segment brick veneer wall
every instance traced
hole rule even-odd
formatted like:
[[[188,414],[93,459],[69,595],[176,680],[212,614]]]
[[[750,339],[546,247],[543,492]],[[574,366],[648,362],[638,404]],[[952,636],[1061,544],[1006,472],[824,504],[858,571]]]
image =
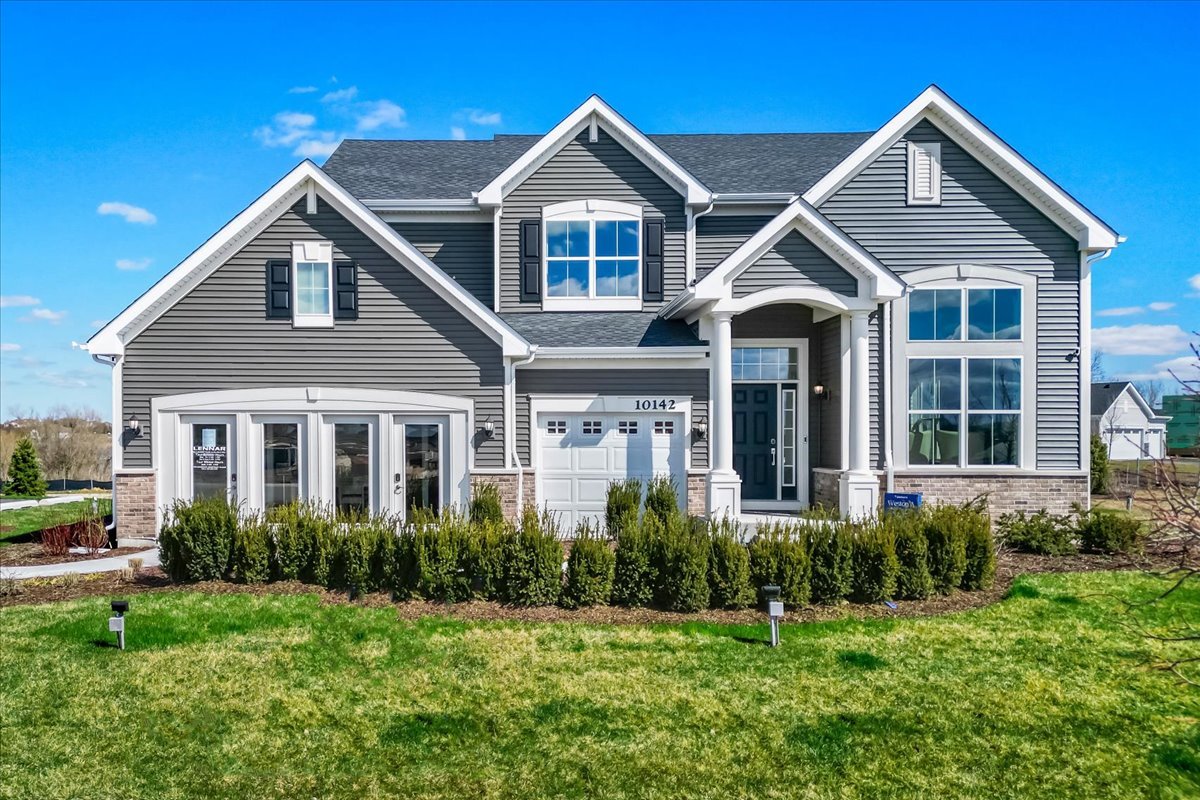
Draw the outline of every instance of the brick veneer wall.
[[[698,516],[703,516],[707,514],[707,472],[691,472],[687,474],[686,497],[686,510],[689,515]]]
[[[811,494],[813,505],[819,505],[827,509],[836,510],[840,508],[840,473],[814,470],[812,474]]]
[[[497,486],[499,490],[503,512],[506,518],[515,521],[517,517],[517,505],[518,477],[516,473],[472,473],[471,478],[472,487],[489,484]],[[528,506],[535,504],[536,494],[536,479],[533,471],[524,471],[524,477],[523,490],[524,504]]]
[[[925,503],[964,503],[986,493],[991,516],[995,519],[1005,513],[1020,510],[1033,512],[1044,508],[1053,513],[1067,513],[1075,502],[1086,506],[1089,496],[1089,479],[1085,476],[1013,476],[997,475],[975,476],[929,475],[923,476],[895,475],[896,492],[921,492]],[[886,477],[881,477],[881,487],[886,487]]]
[[[153,538],[157,537],[156,514],[156,476],[153,472],[137,471],[124,472],[119,470],[114,472],[114,488],[116,508],[115,519],[117,534],[120,539],[139,538]]]

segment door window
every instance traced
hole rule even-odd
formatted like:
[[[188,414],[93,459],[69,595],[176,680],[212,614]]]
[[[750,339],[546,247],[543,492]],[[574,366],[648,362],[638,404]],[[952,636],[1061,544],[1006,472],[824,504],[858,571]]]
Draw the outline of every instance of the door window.
[[[441,506],[440,477],[440,425],[434,423],[408,424],[404,426],[405,471],[405,497],[406,509],[426,509],[436,512]]]
[[[192,423],[192,451],[191,455],[192,495],[194,499],[211,498],[228,498],[230,482],[228,423]]]
[[[264,506],[268,509],[294,502],[300,498],[300,423],[287,423],[266,423],[262,424],[263,436],[263,490]]]
[[[337,509],[344,512],[367,511],[371,508],[370,487],[372,470],[371,445],[371,426],[367,423],[335,423],[333,427],[334,449],[334,485]]]

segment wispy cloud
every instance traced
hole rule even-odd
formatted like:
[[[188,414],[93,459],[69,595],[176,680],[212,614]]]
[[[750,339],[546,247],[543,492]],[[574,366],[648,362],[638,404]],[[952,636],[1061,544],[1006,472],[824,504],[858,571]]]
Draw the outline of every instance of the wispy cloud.
[[[261,126],[254,131],[254,135],[265,147],[290,147],[293,155],[305,158],[316,158],[329,156],[351,132],[362,133],[406,127],[406,111],[395,102],[386,99],[372,100],[361,100],[356,85],[326,92],[321,98],[320,119],[316,113],[291,110],[275,114],[270,124]]]
[[[24,356],[18,359],[21,365],[27,368],[34,368],[50,366],[52,362],[48,361],[44,359],[32,356]]]
[[[122,202],[110,201],[101,203],[97,209],[97,213],[104,215],[114,215],[121,216],[126,222],[142,224],[154,224],[158,218],[147,209]]]
[[[358,90],[356,86],[351,86],[344,89],[335,90],[327,93],[321,99],[321,103],[339,103],[348,102],[354,99],[358,95]]]
[[[1196,297],[1200,297],[1200,273],[1192,276],[1188,281],[1190,287],[1192,288],[1193,292],[1190,296]]]
[[[1194,356],[1181,356],[1154,364],[1153,370],[1148,372],[1128,374],[1123,377],[1128,380],[1152,380],[1173,381],[1177,379],[1187,381],[1200,380],[1200,369]]]
[[[311,129],[317,120],[314,115],[301,112],[287,111],[275,114],[272,124],[259,127],[255,132],[255,136],[265,145],[269,147],[291,146],[305,137],[311,135]]]
[[[40,299],[29,295],[9,295],[5,296],[0,296],[0,308],[10,308],[36,306],[40,304]]]
[[[41,321],[45,321],[54,324],[58,324],[68,315],[68,311],[55,311],[48,308],[40,307],[36,307],[31,310],[29,314],[21,318],[22,322]]]
[[[1136,324],[1127,326],[1112,326],[1092,329],[1093,349],[1111,355],[1154,355],[1163,356],[1176,354],[1186,349],[1188,344],[1188,334],[1177,325],[1164,325]]]
[[[108,320],[102,319],[98,319],[91,321],[90,326],[95,329],[99,329],[103,327],[107,324]]]
[[[452,126],[450,129],[451,138],[455,140],[464,140],[467,138],[465,129],[459,126]]]
[[[327,157],[340,145],[341,138],[328,134],[323,133],[321,138],[303,140],[294,150],[292,154],[305,158]]]
[[[115,264],[117,269],[123,271],[138,271],[146,269],[152,263],[152,259],[148,258],[140,259],[118,259]]]
[[[0,344],[0,353],[9,353],[21,351],[21,345],[14,343],[9,343],[5,342]]]
[[[464,112],[467,116],[468,121],[475,125],[486,126],[497,126],[502,124],[502,116],[500,112],[490,112],[479,109],[466,109]]]
[[[318,87],[309,85],[306,86],[296,86],[289,89],[287,94],[308,94],[318,92]]]
[[[1152,311],[1160,312],[1169,310],[1176,305],[1174,302],[1169,302],[1162,301],[1158,302],[1152,302],[1147,305],[1148,309]]]
[[[40,383],[58,388],[89,388],[96,384],[94,376],[78,370],[57,371],[51,370],[38,370],[33,373],[33,377]]]
[[[1131,307],[1121,307],[1102,310],[1097,312],[1097,316],[1108,317],[1114,317],[1134,315],[1144,313],[1145,309],[1140,306],[1133,306]]]
[[[356,115],[356,128],[359,132],[376,130],[380,128],[400,128],[406,125],[406,113],[403,108],[389,100],[380,100],[362,104],[364,107],[361,112]]]

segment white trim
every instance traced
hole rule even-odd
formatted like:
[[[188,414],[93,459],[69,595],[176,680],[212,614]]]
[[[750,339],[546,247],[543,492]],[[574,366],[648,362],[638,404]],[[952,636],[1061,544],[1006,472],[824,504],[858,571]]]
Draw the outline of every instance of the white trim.
[[[481,190],[476,197],[481,206],[496,206],[501,204],[505,196],[583,130],[595,124],[611,135],[661,177],[681,192],[689,205],[707,204],[712,198],[712,192],[660,148],[595,94],[584,102]]]
[[[126,434],[126,427],[124,419],[123,398],[123,356],[116,356],[112,365],[112,383],[111,392],[112,412],[111,467],[114,473],[123,469],[123,455],[125,447],[124,438]]]
[[[382,211],[376,213],[380,218],[390,224],[398,224],[413,223],[418,224],[461,223],[465,224],[474,223],[489,223],[493,216],[482,209],[471,212],[394,212]]]
[[[498,313],[501,309],[501,237],[503,208],[498,205],[494,210],[492,221],[493,271],[493,311]]]
[[[538,351],[538,359],[602,359],[615,358],[640,360],[649,359],[706,358],[708,353],[708,346],[665,346],[663,347],[541,347]]]
[[[527,366],[518,366],[519,370],[560,370],[585,369],[638,370],[707,369],[709,365],[708,355],[699,353],[690,356],[656,357],[619,356],[593,357],[585,355],[578,355],[543,358],[543,351],[539,350],[538,359]]]
[[[1079,464],[1081,468],[1086,466],[1090,472],[1091,419],[1094,412],[1091,408],[1091,359],[1092,355],[1091,336],[1092,315],[1091,300],[1091,264],[1086,253],[1080,253],[1080,337],[1079,360],[1080,422],[1080,437]],[[1091,498],[1089,490],[1087,505],[1090,509]]]
[[[477,214],[482,211],[474,198],[449,199],[445,198],[423,199],[377,199],[373,198],[362,200],[363,205],[375,212],[471,212]]]
[[[203,281],[259,232],[286,212],[306,190],[307,181],[312,181],[321,197],[392,257],[405,266],[420,280],[499,344],[506,355],[527,355],[531,346],[492,311],[458,284],[424,255],[311,162],[306,160],[296,167],[92,337],[86,344],[88,351],[95,354],[120,355],[126,345],[194,286]]]
[[[642,307],[643,260],[642,256],[643,218],[643,207],[637,204],[599,199],[584,199],[550,204],[542,208],[541,243],[542,258],[540,267],[542,286],[547,288],[542,293],[541,304],[544,311],[639,311]],[[599,257],[596,246],[596,224],[600,221],[637,222],[637,252],[635,256]],[[636,295],[606,296],[597,295],[597,264],[600,260],[637,263]],[[549,246],[549,222],[565,223],[584,222],[588,224],[589,251],[587,256],[551,256]],[[563,261],[576,264],[586,264],[588,275],[587,296],[550,296],[548,267],[551,261]]]
[[[309,241],[293,241],[291,247],[292,323],[294,328],[331,328],[334,324],[333,309],[336,295],[333,262],[333,243],[326,241]],[[309,263],[324,266],[326,277],[326,311],[322,313],[300,313],[299,263]],[[310,194],[314,192],[312,181],[308,182]],[[316,202],[314,193],[312,203],[315,209]]]
[[[304,499],[310,496],[315,482],[313,457],[314,450],[308,415],[304,414],[277,414],[256,412],[250,414],[247,442],[247,460],[252,478],[246,481],[253,496],[249,499],[256,508],[266,509],[265,456],[265,445],[264,424],[297,424],[298,498]]]
[[[731,351],[744,348],[785,348],[793,350],[796,356],[797,377],[780,379],[733,379],[731,366],[731,384],[755,384],[776,386],[777,403],[776,438],[778,445],[778,465],[776,471],[776,501],[742,500],[742,508],[755,507],[766,507],[759,504],[766,502],[798,504],[801,509],[809,506],[809,479],[808,474],[811,462],[811,454],[809,450],[809,398],[811,382],[809,371],[809,338],[745,338],[731,337]],[[795,393],[794,426],[795,475],[792,484],[785,484],[783,480],[783,435],[784,411],[783,398],[784,385],[796,385]],[[782,500],[782,490],[794,486],[796,490],[796,500]]]
[[[1110,227],[1075,200],[935,85],[931,85],[819,181],[804,193],[804,200],[818,207],[893,144],[914,125],[927,119],[952,140],[969,151],[1020,195],[1041,208],[1078,239],[1081,249],[1098,250],[1115,248],[1122,240]]]
[[[941,142],[918,142],[911,140],[907,142],[906,175],[907,205],[940,205],[942,197],[942,183],[943,173],[941,159]],[[930,189],[927,194],[918,194],[918,181],[919,157],[925,153],[930,173],[928,177]]]

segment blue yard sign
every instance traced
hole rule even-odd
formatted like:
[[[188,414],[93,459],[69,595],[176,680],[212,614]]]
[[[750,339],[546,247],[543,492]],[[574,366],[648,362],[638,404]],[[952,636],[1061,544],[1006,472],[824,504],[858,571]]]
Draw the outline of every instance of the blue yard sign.
[[[922,493],[885,493],[884,498],[883,507],[885,512],[895,510],[920,508],[922,503]]]

